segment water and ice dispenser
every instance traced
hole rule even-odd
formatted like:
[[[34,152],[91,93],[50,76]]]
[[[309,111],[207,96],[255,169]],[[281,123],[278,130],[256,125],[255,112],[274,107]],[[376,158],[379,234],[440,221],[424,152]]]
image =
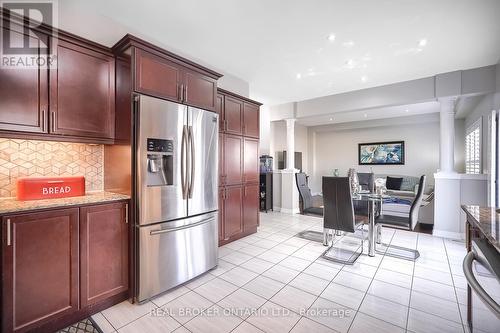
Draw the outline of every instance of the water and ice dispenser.
[[[173,162],[174,148],[173,140],[160,139],[148,138],[147,141],[147,186],[158,186],[173,185],[174,173],[174,166]]]

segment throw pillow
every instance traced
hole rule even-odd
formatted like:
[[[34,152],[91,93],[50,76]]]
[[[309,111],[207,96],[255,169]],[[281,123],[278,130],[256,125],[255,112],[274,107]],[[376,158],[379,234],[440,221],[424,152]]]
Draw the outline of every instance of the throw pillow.
[[[386,188],[389,190],[400,190],[403,179],[403,178],[390,177],[388,176],[386,180]]]

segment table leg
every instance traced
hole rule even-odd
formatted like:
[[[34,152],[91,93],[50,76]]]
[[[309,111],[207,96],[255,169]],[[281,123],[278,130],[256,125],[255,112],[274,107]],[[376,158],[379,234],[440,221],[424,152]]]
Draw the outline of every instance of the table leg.
[[[368,254],[371,258],[375,256],[375,213],[374,209],[375,203],[371,200],[368,201],[368,205],[369,213],[368,211],[369,219],[369,228],[368,235],[369,245]]]

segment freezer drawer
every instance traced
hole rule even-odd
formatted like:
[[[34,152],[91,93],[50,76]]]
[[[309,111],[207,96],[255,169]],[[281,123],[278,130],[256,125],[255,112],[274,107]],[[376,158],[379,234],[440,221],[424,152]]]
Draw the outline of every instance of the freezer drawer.
[[[139,227],[139,263],[138,272],[139,282],[138,301],[142,302],[189,280],[217,266],[218,250],[218,214],[216,212],[195,217],[149,226]]]

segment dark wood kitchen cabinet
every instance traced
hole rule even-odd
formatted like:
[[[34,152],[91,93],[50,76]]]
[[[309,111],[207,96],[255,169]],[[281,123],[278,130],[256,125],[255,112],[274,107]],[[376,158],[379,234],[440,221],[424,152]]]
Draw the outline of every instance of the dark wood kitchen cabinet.
[[[2,238],[3,242],[2,319],[2,332],[22,332],[33,330],[43,323],[68,315],[78,310],[79,271],[78,246],[78,208],[70,208],[34,213],[6,216],[2,218],[3,228]]]
[[[81,306],[85,307],[119,294],[127,290],[128,286],[129,251],[128,246],[128,203],[113,203],[94,206],[82,207],[80,211],[80,277],[81,285],[80,292]]]
[[[57,45],[57,72],[50,76],[50,105],[51,117],[48,123],[51,123],[50,132],[56,134],[107,139],[112,139],[114,135],[115,111],[115,61],[113,55],[99,52],[66,41],[58,40]]]
[[[219,245],[223,245],[245,236],[256,232],[259,221],[259,142],[258,138],[259,128],[259,103],[222,89],[218,89],[217,102],[217,112],[220,118],[219,139],[219,186],[220,190],[219,203],[219,230],[221,234],[219,238]]]
[[[243,181],[243,137],[230,134],[224,134],[223,147],[223,151],[224,156],[223,161],[224,166],[223,169],[224,174],[223,175],[224,185],[240,185]]]
[[[1,321],[2,332],[54,332],[128,298],[129,294],[129,247],[128,200],[113,203],[97,204],[71,208],[60,208],[1,216],[2,246],[2,294]]]
[[[244,162],[243,165],[243,179],[245,183],[259,182],[259,156],[258,158],[259,150],[259,140],[256,139],[244,138],[243,149]]]
[[[244,231],[254,230],[259,224],[259,184],[252,184],[250,185],[244,185],[243,210],[243,225]]]
[[[48,69],[41,66],[33,68],[10,68],[1,66],[0,69],[0,130],[39,133],[47,133],[47,114],[49,105],[48,86]],[[15,45],[22,45],[24,37],[28,39],[30,45],[37,45],[37,55],[43,55],[43,49],[49,42],[49,36],[44,34],[36,36],[31,36],[23,33],[21,29],[9,28],[6,24],[2,30],[10,35],[11,41]]]
[[[243,232],[243,188],[240,184],[239,186],[229,186],[224,189],[224,201],[223,205],[224,213],[224,228],[223,226],[224,234],[224,240],[229,240],[230,238]]]
[[[132,47],[135,49],[131,52],[135,58],[135,69],[134,90],[140,93],[166,99],[191,106],[211,111],[216,111],[217,80],[221,75],[208,69],[137,38],[128,34],[119,42],[113,48],[117,54],[122,53]]]
[[[250,137],[259,138],[260,132],[259,106],[251,103],[245,102],[243,106],[243,135]]]

